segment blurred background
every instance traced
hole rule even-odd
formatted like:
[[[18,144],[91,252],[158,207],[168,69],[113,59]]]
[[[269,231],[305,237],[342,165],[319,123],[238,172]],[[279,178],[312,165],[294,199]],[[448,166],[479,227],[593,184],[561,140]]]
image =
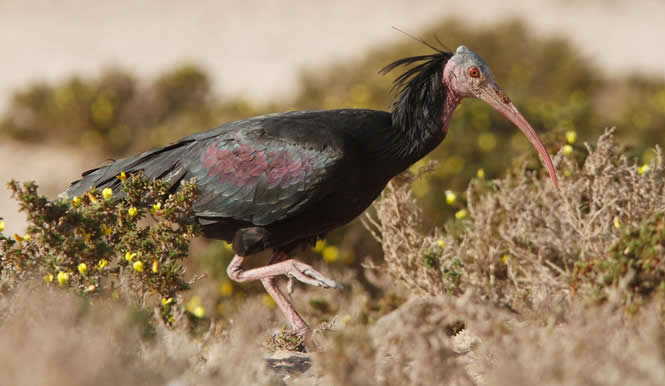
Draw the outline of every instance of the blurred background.
[[[389,109],[391,82],[398,73],[382,76],[376,73],[385,65],[402,57],[431,52],[427,48],[392,29],[393,25],[432,42],[436,36],[453,50],[464,43],[486,59],[500,83],[542,137],[551,153],[558,153],[565,143],[581,148],[584,139],[595,139],[606,127],[617,126],[617,136],[641,162],[649,162],[655,145],[665,143],[662,134],[665,124],[665,2],[658,0],[459,0],[387,0],[319,2],[296,0],[199,1],[195,3],[168,0],[136,2],[125,0],[97,3],[78,0],[1,0],[0,5],[0,46],[3,52],[0,64],[0,180],[36,180],[50,198],[62,191],[82,172],[99,164],[235,120],[266,113],[298,109],[325,109],[347,107]],[[496,178],[514,165],[524,164],[539,170],[540,164],[528,142],[507,120],[479,101],[465,101],[454,115],[445,143],[427,158],[440,161],[434,172],[412,186],[427,214],[428,225],[442,225],[464,206],[462,200],[445,202],[446,189],[461,195],[471,177]],[[332,235],[328,244],[316,249],[330,264],[355,264],[367,255],[381,256],[379,248],[356,222]],[[25,224],[5,189],[0,189],[0,217],[4,218],[7,234],[21,233]],[[216,243],[204,254],[220,275],[225,271],[217,256],[228,247]]]

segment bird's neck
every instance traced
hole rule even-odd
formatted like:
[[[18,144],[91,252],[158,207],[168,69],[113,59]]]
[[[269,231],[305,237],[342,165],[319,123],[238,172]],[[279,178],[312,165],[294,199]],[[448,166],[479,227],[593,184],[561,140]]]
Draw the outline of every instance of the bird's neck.
[[[432,151],[439,145],[446,136],[449,122],[455,109],[461,102],[463,97],[459,95],[452,90],[444,83],[446,89],[438,109],[433,112],[421,111],[421,118],[413,121],[416,125],[408,125],[405,127],[392,127],[397,131],[396,138],[393,142],[392,157],[397,156],[405,162],[407,167],[419,160]]]

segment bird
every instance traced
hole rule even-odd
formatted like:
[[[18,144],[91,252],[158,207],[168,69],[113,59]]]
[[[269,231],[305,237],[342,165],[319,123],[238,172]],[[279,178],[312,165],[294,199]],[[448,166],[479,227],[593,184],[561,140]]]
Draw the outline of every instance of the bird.
[[[312,331],[276,284],[276,277],[283,275],[309,285],[327,288],[342,288],[341,284],[293,257],[296,248],[309,245],[362,214],[380,194],[389,181],[436,148],[447,134],[450,118],[464,98],[479,98],[511,120],[526,136],[538,152],[554,186],[558,187],[557,177],[551,158],[534,130],[497,83],[489,66],[480,56],[464,45],[458,47],[454,53],[426,44],[435,52],[399,59],[385,66],[379,73],[386,74],[400,68],[405,69],[394,81],[391,111],[364,109],[311,110],[275,113],[227,123],[213,129],[186,137],[177,142],[122,159],[86,172],[64,192],[65,196],[81,195],[92,187],[120,190],[118,175],[142,172],[146,177],[165,181],[171,191],[177,191],[183,182],[195,177],[201,195],[194,202],[194,214],[205,237],[229,241],[235,254],[227,268],[228,278],[237,282],[259,280],[286,318],[292,330],[302,337]],[[251,269],[243,268],[248,258],[265,250],[273,250],[267,265]]]

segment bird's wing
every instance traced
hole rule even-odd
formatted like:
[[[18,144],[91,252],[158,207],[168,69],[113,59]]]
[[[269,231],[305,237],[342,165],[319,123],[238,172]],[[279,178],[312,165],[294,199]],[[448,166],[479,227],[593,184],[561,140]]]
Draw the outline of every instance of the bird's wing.
[[[288,116],[272,119],[247,120],[239,127],[231,127],[215,136],[202,139],[191,145],[189,155],[183,162],[189,177],[196,177],[201,194],[194,207],[197,217],[212,217],[231,218],[259,225],[265,225],[279,221],[298,212],[330,191],[335,173],[343,157],[343,139],[324,127],[321,121],[311,117]]]

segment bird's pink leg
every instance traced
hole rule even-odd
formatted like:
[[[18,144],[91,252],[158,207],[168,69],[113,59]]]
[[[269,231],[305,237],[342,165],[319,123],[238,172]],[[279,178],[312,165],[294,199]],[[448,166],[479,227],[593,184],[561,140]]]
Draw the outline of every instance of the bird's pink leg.
[[[239,282],[255,280],[260,280],[267,291],[288,320],[293,330],[300,335],[306,334],[309,330],[308,326],[293,307],[287,298],[284,296],[275,283],[275,277],[279,275],[285,275],[290,278],[294,278],[304,283],[325,288],[343,288],[340,284],[316,271],[309,265],[298,261],[294,259],[286,259],[286,254],[282,252],[277,252],[272,257],[270,263],[266,266],[248,270],[243,269],[242,264],[247,257],[236,255],[227,268],[227,273],[230,279]]]

